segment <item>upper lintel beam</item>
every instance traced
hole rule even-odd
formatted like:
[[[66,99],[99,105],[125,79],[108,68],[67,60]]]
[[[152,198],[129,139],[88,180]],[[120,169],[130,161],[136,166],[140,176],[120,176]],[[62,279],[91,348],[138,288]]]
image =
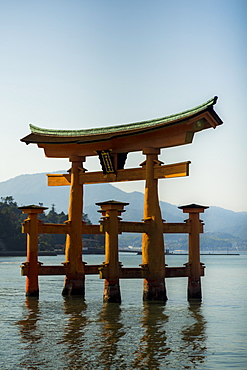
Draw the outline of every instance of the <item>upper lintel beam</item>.
[[[81,172],[79,175],[81,185],[82,184],[93,184],[102,183],[117,182],[132,181],[145,180],[145,168],[135,168],[133,169],[129,169],[117,170],[115,174],[109,174],[105,175],[101,172],[91,172],[87,173]],[[189,167],[190,161],[178,163],[161,166],[154,166],[154,178],[157,179],[178,177],[189,176]],[[70,185],[70,174],[48,174],[48,186],[61,186]]]

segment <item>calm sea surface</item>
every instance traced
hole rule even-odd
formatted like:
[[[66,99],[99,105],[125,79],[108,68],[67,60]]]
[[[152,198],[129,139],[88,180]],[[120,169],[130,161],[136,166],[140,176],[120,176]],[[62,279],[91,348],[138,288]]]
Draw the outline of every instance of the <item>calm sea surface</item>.
[[[86,302],[76,298],[65,299],[61,296],[63,276],[48,276],[40,277],[40,295],[39,299],[25,297],[25,277],[21,277],[19,265],[26,259],[22,257],[0,257],[0,369],[67,369],[186,369],[247,369],[247,255],[223,256],[209,255],[200,257],[206,266],[206,276],[202,278],[203,298],[201,305],[190,305],[186,299],[187,278],[166,279],[168,298],[166,305],[142,303],[142,280],[121,280],[122,304],[102,304],[103,289],[103,281],[96,276],[87,276],[86,281]],[[120,259],[125,267],[138,266],[141,262],[141,256],[124,254],[120,254]],[[170,266],[181,266],[188,260],[186,255],[166,256],[166,263]],[[40,257],[39,260],[45,264],[59,264],[64,261],[64,255],[55,257]],[[84,259],[88,264],[103,263],[104,256],[85,255]]]

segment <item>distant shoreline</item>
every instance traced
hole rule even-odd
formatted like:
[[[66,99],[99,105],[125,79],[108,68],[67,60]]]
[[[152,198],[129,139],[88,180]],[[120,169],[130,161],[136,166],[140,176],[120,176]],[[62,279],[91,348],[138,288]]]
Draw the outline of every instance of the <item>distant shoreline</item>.
[[[25,257],[26,255],[26,251],[0,251],[0,257]],[[47,252],[39,251],[38,254],[40,256],[57,256],[57,254],[56,252],[48,251]]]
[[[25,257],[27,252],[23,251],[0,251],[0,257]],[[240,255],[240,253],[200,253],[200,255],[204,255],[217,256],[221,255],[224,256],[233,256]],[[56,256],[65,253],[58,253],[50,251],[39,251],[37,256]],[[119,252],[124,253],[130,253],[134,255],[142,255],[142,251],[137,251],[119,250]],[[90,255],[104,254],[104,251],[93,251],[95,252],[84,251],[83,255],[92,254]],[[188,255],[188,253],[178,253],[168,252],[170,253],[165,253],[165,255],[182,255]]]
[[[240,255],[240,253],[200,253],[201,257],[203,255],[213,255],[211,256],[218,255],[232,255],[230,256],[235,255]],[[176,253],[168,252],[170,253],[165,253],[165,255],[188,255],[188,253]],[[142,255],[142,252],[139,252],[136,254],[141,255]]]

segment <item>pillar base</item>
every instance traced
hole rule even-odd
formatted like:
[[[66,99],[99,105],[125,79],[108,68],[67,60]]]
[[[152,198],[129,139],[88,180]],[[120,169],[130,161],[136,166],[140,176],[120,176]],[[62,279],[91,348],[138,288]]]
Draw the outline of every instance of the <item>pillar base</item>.
[[[26,280],[26,296],[29,297],[39,297],[39,292],[38,275],[38,271],[36,275],[36,273],[27,275]]]
[[[200,278],[197,278],[197,279],[189,277],[188,280],[188,288],[187,295],[188,301],[192,300],[196,300],[201,301],[202,297],[201,285],[201,281]]]
[[[103,300],[104,302],[113,303],[121,303],[121,296],[120,289],[119,280],[111,281],[105,280],[104,287],[104,291]]]
[[[70,278],[66,276],[65,278],[64,287],[62,293],[63,296],[81,296],[84,300],[85,294],[85,277],[77,278]]]
[[[165,279],[158,279],[150,280],[144,279],[143,296],[143,300],[146,301],[155,301],[166,302],[168,298],[167,299],[165,283]]]
[[[39,297],[39,290],[28,290],[30,291],[26,291],[26,297]]]

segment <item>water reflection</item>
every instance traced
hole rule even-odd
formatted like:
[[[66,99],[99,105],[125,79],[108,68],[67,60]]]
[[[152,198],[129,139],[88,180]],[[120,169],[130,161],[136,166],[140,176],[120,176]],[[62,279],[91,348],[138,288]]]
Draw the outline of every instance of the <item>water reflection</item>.
[[[204,363],[206,355],[206,322],[202,313],[201,306],[197,304],[191,304],[185,307],[180,310],[161,305],[157,305],[145,303],[143,309],[141,321],[143,332],[138,349],[135,353],[135,358],[133,362],[133,368],[146,369],[176,369],[180,368],[191,369],[195,369]]]
[[[18,368],[39,369],[92,369],[96,368],[105,370],[122,369],[176,369],[180,368],[189,369],[200,368],[205,361],[207,352],[206,343],[206,321],[203,314],[201,305],[167,305],[144,303],[142,307],[122,306],[115,304],[91,303],[87,304],[79,298],[66,298],[59,303],[39,302],[34,296],[26,299],[22,315],[22,319],[17,322],[20,330],[22,357]]]
[[[24,318],[16,322],[20,329],[21,339],[23,343],[27,344],[25,348],[25,353],[22,360],[20,365],[21,365],[25,368],[29,368],[36,369],[37,363],[41,364],[43,362],[40,358],[39,344],[43,336],[38,327],[38,322],[40,319],[39,301],[37,297],[27,297],[25,303],[23,314]]]
[[[133,368],[150,369],[159,369],[161,361],[166,359],[166,357],[171,351],[167,342],[167,337],[165,329],[165,326],[169,319],[169,318],[164,312],[164,305],[144,303],[143,311],[141,321],[142,327],[144,333],[140,341],[139,349],[135,352],[136,357],[133,363]]]
[[[68,297],[64,299],[64,314],[69,316],[66,324],[64,328],[64,332],[62,341],[63,347],[63,355],[64,361],[68,369],[82,369],[87,363],[87,354],[83,347],[85,340],[85,329],[88,323],[88,320],[86,314],[87,306],[85,302],[79,298],[72,297]]]
[[[189,368],[194,368],[198,365],[203,363],[205,359],[207,347],[206,349],[206,332],[205,334],[206,326],[206,321],[202,313],[201,304],[195,304],[191,303],[188,307],[188,314],[192,323],[187,327],[183,329],[181,333],[182,335],[182,343],[180,347],[181,353],[186,354],[187,358],[188,364],[186,368],[191,369]]]
[[[27,297],[25,303],[25,314],[24,312],[25,317],[21,321],[20,319],[17,323],[20,327],[20,332],[23,342],[25,342],[31,345],[36,342],[41,340],[42,334],[38,331],[37,330],[37,323],[40,318],[39,303],[38,299],[35,297]]]
[[[116,368],[121,368],[121,362],[124,356],[118,349],[118,343],[120,338],[125,335],[125,331],[123,329],[124,325],[121,321],[121,309],[118,304],[110,303],[105,303],[102,308],[99,320],[99,324],[101,325],[101,339],[100,337],[101,344],[100,353],[98,359],[99,363],[103,364],[104,369]],[[118,367],[115,367],[117,363]]]

